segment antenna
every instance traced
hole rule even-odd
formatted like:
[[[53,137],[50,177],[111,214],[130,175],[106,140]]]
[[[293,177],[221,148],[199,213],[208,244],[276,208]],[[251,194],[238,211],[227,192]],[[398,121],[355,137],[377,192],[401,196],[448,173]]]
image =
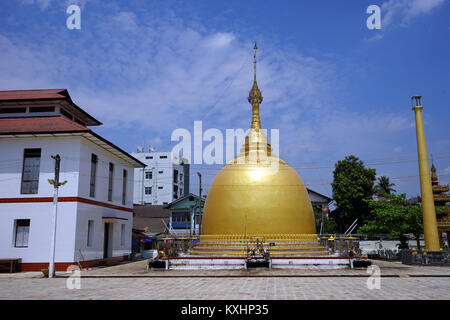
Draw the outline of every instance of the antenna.
[[[148,148],[149,152],[154,152],[155,151],[154,147],[153,147],[150,145],[148,145]]]
[[[141,146],[136,146],[138,154],[139,153],[143,153],[144,152],[144,148]]]

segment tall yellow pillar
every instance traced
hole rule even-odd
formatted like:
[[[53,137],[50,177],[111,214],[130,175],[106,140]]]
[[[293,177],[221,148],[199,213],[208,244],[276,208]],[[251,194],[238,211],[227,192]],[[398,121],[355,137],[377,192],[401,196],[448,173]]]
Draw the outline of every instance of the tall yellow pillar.
[[[422,112],[423,107],[421,103],[421,95],[412,96],[413,105],[413,109],[415,113],[416,131],[418,156],[421,192],[424,230],[425,244],[426,250],[431,251],[440,251],[440,246],[439,239],[436,216],[430,173],[427,149],[426,144]]]

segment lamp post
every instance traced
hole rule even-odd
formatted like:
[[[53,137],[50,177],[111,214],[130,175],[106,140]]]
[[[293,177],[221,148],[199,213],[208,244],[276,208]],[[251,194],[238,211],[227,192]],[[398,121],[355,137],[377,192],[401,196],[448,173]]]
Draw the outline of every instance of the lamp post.
[[[202,200],[201,196],[202,190],[202,186],[201,177],[202,177],[200,172],[197,172],[197,174],[199,178],[199,229],[198,233],[200,237],[201,234],[202,222]]]
[[[428,156],[425,137],[422,113],[423,106],[421,102],[421,95],[416,95],[412,97],[412,108],[415,114],[416,132],[420,180],[422,205],[424,232],[426,250],[431,251],[440,251],[440,246],[437,226],[437,222],[431,183]]]
[[[55,250],[56,242],[57,220],[58,194],[58,190],[60,186],[64,185],[67,181],[60,183],[59,181],[60,165],[60,157],[58,153],[56,156],[51,156],[55,161],[55,166],[54,179],[49,179],[48,182],[54,186],[53,206],[52,227],[52,233],[50,247],[49,275],[49,279],[50,278],[54,277],[55,271]]]

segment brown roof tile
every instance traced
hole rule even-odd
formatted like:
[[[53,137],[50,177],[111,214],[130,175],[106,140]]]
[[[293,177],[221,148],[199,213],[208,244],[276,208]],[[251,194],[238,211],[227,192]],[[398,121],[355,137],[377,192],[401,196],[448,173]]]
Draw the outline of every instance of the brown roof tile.
[[[67,89],[39,89],[35,90],[16,90],[0,91],[0,101],[21,100],[47,99],[64,99],[69,98],[68,96]]]
[[[88,125],[101,125],[102,123],[97,120],[73,102],[71,98],[67,89],[36,89],[34,90],[14,90],[0,91],[0,103],[8,105],[10,104],[20,102],[18,103],[37,101],[45,101],[49,100],[65,104],[66,107],[72,110],[71,113],[74,113],[75,116],[81,119]]]
[[[0,134],[4,135],[8,134],[42,133],[83,132],[90,132],[91,130],[84,126],[68,119],[62,116],[51,116],[49,117],[29,117],[7,118],[0,118]]]
[[[146,229],[147,232],[158,233],[163,233],[166,229],[165,225],[169,222],[170,211],[161,205],[134,205],[133,209],[134,213],[133,222],[133,228],[138,229]]]

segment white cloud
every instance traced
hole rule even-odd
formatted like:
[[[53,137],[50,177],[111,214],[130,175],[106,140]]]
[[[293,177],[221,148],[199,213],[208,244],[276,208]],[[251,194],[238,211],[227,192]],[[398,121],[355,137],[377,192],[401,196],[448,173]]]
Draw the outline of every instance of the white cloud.
[[[213,49],[222,48],[230,45],[231,41],[233,41],[235,37],[232,33],[224,33],[221,32],[214,34],[206,39],[205,38],[205,42],[206,46]]]
[[[67,7],[71,5],[78,5],[82,9],[84,8],[88,0],[66,0],[63,2],[60,0],[56,1],[50,0],[16,0],[19,2],[24,5],[32,5],[37,4],[40,8],[41,10],[45,10],[49,8],[52,3],[59,6],[63,5],[63,6]]]
[[[138,22],[135,13],[131,12],[120,12],[119,14],[113,17],[113,20],[118,23],[118,27],[126,31],[135,30],[138,28]]]
[[[383,3],[381,7],[382,21],[382,28],[386,28],[388,26],[392,24],[401,25],[406,25],[414,18],[419,15],[424,14],[430,13],[433,9],[441,5],[446,0],[390,0]]]
[[[381,18],[382,16],[381,30],[373,36],[363,38],[362,41],[368,43],[378,41],[384,39],[384,32],[392,26],[400,26],[404,27],[408,26],[413,19],[420,15],[432,13],[431,11],[445,2],[445,0],[388,0],[381,5]]]
[[[41,10],[44,10],[48,8],[52,0],[18,0],[23,4],[29,5],[34,4],[36,4],[40,6]]]
[[[374,36],[367,38],[363,38],[363,41],[366,42],[372,42],[380,40],[384,38],[384,34],[380,33],[376,33]]]
[[[396,147],[391,151],[394,153],[399,153],[403,151],[403,147],[402,146],[398,146]]]

